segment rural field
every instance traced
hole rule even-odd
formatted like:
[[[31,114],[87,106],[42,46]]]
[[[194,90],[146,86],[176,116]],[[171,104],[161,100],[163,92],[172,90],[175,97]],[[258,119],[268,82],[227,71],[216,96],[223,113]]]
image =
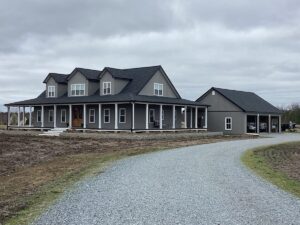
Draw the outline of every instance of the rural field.
[[[36,132],[0,131],[0,149],[1,153],[0,158],[0,224],[26,224],[30,221],[57,198],[61,193],[81,178],[100,173],[108,163],[121,158],[154,151],[173,148],[219,142],[229,140],[233,140],[253,138],[248,136],[205,136],[196,133],[170,134],[101,134],[87,133],[83,134],[73,133],[69,133],[60,137],[44,137],[38,136]]]
[[[246,165],[252,169],[260,175],[274,184],[285,190],[290,192],[300,197],[300,142],[291,142],[278,145],[274,145],[270,146],[247,151],[243,156],[242,159]]]

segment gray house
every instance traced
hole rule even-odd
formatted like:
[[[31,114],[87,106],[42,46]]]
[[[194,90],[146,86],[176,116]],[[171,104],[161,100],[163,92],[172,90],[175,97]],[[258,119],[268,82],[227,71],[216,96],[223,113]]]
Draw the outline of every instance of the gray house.
[[[199,98],[197,100],[200,104],[209,105],[208,114],[208,131],[221,131],[225,133],[232,134],[254,133],[267,132],[281,132],[281,111],[254,93],[248,92],[224,89],[212,87],[212,88]]]
[[[207,105],[197,102],[182,99],[174,86],[161,66],[146,67],[127,69],[120,69],[105,67],[102,71],[79,68],[75,68],[70,74],[64,74],[50,73],[44,81],[45,85],[45,91],[36,98],[28,100],[7,104],[9,118],[13,107],[17,107],[18,115],[18,124],[8,124],[9,128],[47,129],[56,128],[63,128],[84,130],[89,129],[106,131],[127,130],[133,131],[140,130],[166,130],[189,129],[201,129],[206,130],[207,124]]]

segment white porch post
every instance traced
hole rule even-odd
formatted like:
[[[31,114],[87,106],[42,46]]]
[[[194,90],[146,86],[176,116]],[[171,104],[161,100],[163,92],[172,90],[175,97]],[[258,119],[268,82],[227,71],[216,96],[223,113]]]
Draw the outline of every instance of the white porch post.
[[[102,127],[102,119],[101,121],[102,117],[102,106],[103,105],[99,104],[99,110],[98,108],[99,111],[98,116],[99,116],[98,121],[99,125],[98,123],[98,128],[101,129]]]
[[[279,117],[279,127],[278,130],[280,134],[282,132],[281,127],[281,114]]]
[[[69,108],[69,127],[71,130],[72,126],[72,106],[70,103]]]
[[[272,126],[271,123],[271,115],[269,113],[269,127],[268,125],[269,131],[267,132],[271,133],[271,131],[272,127],[270,126]]]
[[[132,103],[132,130],[136,129],[135,128],[135,103]]]
[[[32,124],[32,106],[29,106],[29,125],[31,128]]]
[[[86,129],[86,104],[84,104],[83,107],[83,119],[84,125],[83,123],[83,128]]]
[[[116,102],[115,107],[115,130],[119,129],[118,128],[118,105]]]
[[[23,106],[23,126],[25,126],[25,106]]]
[[[197,130],[198,126],[198,107],[195,107],[195,127]]]
[[[44,127],[44,107],[42,104],[41,109],[41,127]]]
[[[208,110],[206,106],[205,109],[205,123],[204,128],[207,129],[208,127]]]
[[[185,106],[184,109],[184,128],[187,129],[187,106]]]
[[[20,106],[18,106],[18,128],[20,125]]]
[[[161,103],[160,108],[160,124],[159,124],[161,131],[163,127],[162,120],[162,109],[163,111],[162,106],[163,106]]]
[[[146,111],[145,126],[146,130],[150,129],[149,128],[149,105],[147,102],[146,107]]]
[[[174,130],[176,127],[176,123],[175,119],[177,118],[175,118],[176,112],[176,107],[177,106],[173,105],[173,110],[171,111],[173,111],[172,115],[173,119],[171,120],[173,120],[172,127]]]
[[[53,116],[53,121],[54,121],[53,125],[55,129],[57,126],[57,120],[56,122],[57,117],[56,112],[57,114],[57,107],[58,106],[54,105]]]
[[[192,122],[193,118],[192,120],[193,116],[193,109],[194,108],[190,107],[190,111],[191,109],[190,114],[190,128],[193,128],[193,123],[192,125],[193,120]]]
[[[260,133],[260,116],[261,115],[257,114],[257,123],[256,124],[257,128],[256,126],[257,130],[257,133]]]

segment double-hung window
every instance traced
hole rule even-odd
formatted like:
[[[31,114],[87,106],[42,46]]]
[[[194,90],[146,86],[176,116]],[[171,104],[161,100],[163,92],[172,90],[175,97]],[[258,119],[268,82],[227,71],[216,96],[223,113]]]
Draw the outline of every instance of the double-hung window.
[[[163,84],[158,83],[154,83],[154,95],[157,96],[163,96]]]
[[[152,123],[155,121],[155,109],[150,109],[149,112],[149,122]]]
[[[95,109],[89,109],[89,123],[95,123]]]
[[[54,121],[54,117],[53,119],[54,115],[54,111],[53,110],[49,110],[48,122],[53,122]]]
[[[71,87],[71,96],[84,96],[85,94],[85,84],[72,84]]]
[[[225,117],[225,130],[232,130],[232,117]]]
[[[55,86],[48,86],[48,97],[55,97]]]
[[[41,110],[37,110],[37,122],[41,122]]]
[[[66,109],[61,109],[61,123],[66,123]]]
[[[111,82],[103,82],[103,95],[110,95],[111,93]]]
[[[110,123],[110,109],[104,109],[104,123]]]
[[[119,123],[126,123],[126,109],[124,108],[120,108],[119,111]]]

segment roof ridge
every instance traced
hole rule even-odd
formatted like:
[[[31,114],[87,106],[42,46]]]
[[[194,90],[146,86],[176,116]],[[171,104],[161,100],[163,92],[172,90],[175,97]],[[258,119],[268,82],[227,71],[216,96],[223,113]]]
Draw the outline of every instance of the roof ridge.
[[[104,67],[110,69],[122,70],[122,71],[126,70],[141,69],[150,68],[161,67],[161,65],[156,65],[152,66],[148,66],[140,67],[127,68],[123,69],[111,67]]]
[[[244,91],[240,90],[230,89],[225,88],[211,87],[214,89],[225,90],[230,91],[241,92],[246,93],[250,93],[255,94],[255,92],[251,91]]]

